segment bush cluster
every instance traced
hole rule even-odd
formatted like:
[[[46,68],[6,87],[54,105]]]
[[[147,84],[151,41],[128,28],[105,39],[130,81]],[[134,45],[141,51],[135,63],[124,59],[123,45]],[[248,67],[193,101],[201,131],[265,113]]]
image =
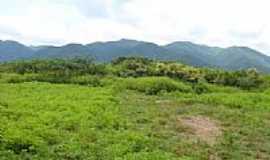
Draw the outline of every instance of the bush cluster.
[[[19,61],[3,64],[2,63],[1,69],[2,67],[6,70],[5,71],[18,73],[19,74],[35,73],[48,74],[53,74],[57,76],[63,76],[80,75],[89,74],[102,75],[106,74],[106,72],[105,65],[101,64],[96,64],[90,59],[85,59],[75,58],[73,59],[57,59],[39,60],[23,61]]]
[[[1,64],[1,72],[11,72],[21,74],[36,74],[40,75],[33,80],[57,83],[68,83],[89,84],[89,82],[94,80],[87,75],[102,76],[130,77],[167,77],[182,81],[189,82],[195,84],[194,89],[198,92],[204,92],[201,90],[205,90],[200,82],[205,81],[206,83],[237,87],[244,89],[248,89],[259,88],[264,82],[261,75],[254,69],[238,71],[227,71],[215,69],[197,68],[181,64],[182,63],[157,61],[136,57],[131,57],[127,58],[123,57],[115,60],[108,64],[97,64],[88,59],[80,59],[78,58],[66,60],[61,59],[49,60],[38,60],[14,62]],[[22,81],[19,77],[11,80],[11,82]]]
[[[143,77],[141,78],[129,78],[123,81],[122,85],[127,89],[135,90],[141,92],[143,92],[150,95],[156,95],[162,92],[171,92],[175,91],[186,92],[191,92],[192,90],[192,88],[190,86],[178,81],[176,81],[167,77]]]
[[[175,79],[193,83],[197,84],[196,88],[198,88],[201,84],[198,82],[203,81],[209,83],[227,86],[231,86],[238,87],[244,89],[249,89],[256,88],[260,87],[263,83],[262,77],[256,69],[252,69],[236,71],[227,71],[216,69],[201,68],[197,68],[189,66],[174,62],[162,62],[156,61],[146,60],[142,58],[123,58],[116,60],[113,64],[113,68],[115,68],[114,72],[117,76],[124,77],[137,77],[158,76],[169,77]]]

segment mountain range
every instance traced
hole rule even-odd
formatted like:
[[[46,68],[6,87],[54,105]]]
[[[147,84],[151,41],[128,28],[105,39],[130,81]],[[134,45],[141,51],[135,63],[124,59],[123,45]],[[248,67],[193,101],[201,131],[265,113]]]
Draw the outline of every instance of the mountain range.
[[[97,62],[108,62],[118,57],[129,56],[137,56],[160,60],[168,60],[179,61],[186,64],[202,67],[216,67],[231,70],[235,70],[251,68],[256,68],[260,71],[270,73],[270,57],[256,50],[246,47],[228,47],[230,48],[212,47],[193,43],[186,41],[180,41],[171,43],[167,45],[158,45],[154,43],[126,39],[122,39],[118,41],[99,42],[83,45],[74,43],[61,46],[27,46],[15,41],[0,41],[0,62],[13,61],[13,60],[28,59],[57,58],[88,57],[94,58]]]

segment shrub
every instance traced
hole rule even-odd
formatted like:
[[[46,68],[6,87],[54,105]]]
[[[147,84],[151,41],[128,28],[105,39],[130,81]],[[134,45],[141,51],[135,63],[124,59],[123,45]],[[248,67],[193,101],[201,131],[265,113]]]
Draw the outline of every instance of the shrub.
[[[25,77],[15,74],[11,74],[13,75],[9,75],[9,77],[6,77],[6,81],[9,83],[21,83],[26,81]]]
[[[40,74],[34,77],[32,77],[32,81],[42,82],[57,83],[69,83],[69,79],[72,77],[70,76],[61,75],[53,73],[52,74],[48,73],[46,74]]]
[[[206,83],[204,82],[200,82],[193,84],[193,88],[192,86],[194,92],[197,94],[200,94],[209,92],[209,89]]]
[[[12,139],[14,140],[5,141],[4,144],[5,148],[12,151],[16,154],[21,154],[19,153],[25,152],[33,154],[37,153],[36,152],[34,144],[33,144],[29,141],[21,139]]]
[[[32,81],[44,82],[55,83],[74,84],[83,85],[87,85],[95,87],[100,86],[101,86],[101,82],[99,78],[100,77],[90,75],[78,76],[67,76],[61,75],[63,76],[52,74],[42,74],[31,78]]]
[[[115,68],[114,73],[115,74],[118,76],[123,77],[137,77],[148,76],[152,75],[151,70],[153,63],[153,61],[143,58],[134,57],[133,59],[132,57],[128,58],[123,57],[118,59],[117,59],[112,62],[113,67]]]
[[[107,73],[105,65],[101,64],[96,64],[90,59],[85,58],[87,59],[73,58],[75,59],[58,59],[42,60],[20,61],[1,64],[1,68],[0,66],[2,72],[14,72],[19,74],[34,73],[39,73],[46,74],[51,73],[68,76],[73,75],[82,75],[86,74],[99,75],[103,75]]]
[[[83,85],[87,85],[95,87],[100,86],[101,86],[101,82],[99,77],[95,76],[87,75],[89,76],[85,76],[73,77],[69,80],[69,83]]]
[[[172,79],[165,77],[146,77],[142,78],[130,78],[124,81],[124,84],[127,89],[135,90],[146,93],[146,94],[155,95],[161,92],[171,92],[175,91],[186,92],[190,92],[192,91],[191,87],[181,82],[176,81]]]
[[[32,78],[36,76],[32,74],[18,75],[20,74],[5,74],[3,77],[3,81],[9,83],[20,83],[29,82],[33,80],[33,79],[35,78]]]
[[[238,77],[236,86],[237,86],[243,89],[249,89],[261,87],[259,86],[263,84],[263,80],[262,78],[259,74],[256,69],[248,69],[250,70],[242,71],[242,75],[244,76],[240,76]]]
[[[207,92],[210,93],[215,93],[213,92],[218,93],[230,93],[243,92],[238,88],[228,86],[218,85],[216,85],[207,83],[203,83],[205,84],[203,85],[207,87]]]
[[[260,75],[256,69],[251,69],[231,72],[227,71],[215,70],[206,69],[208,70],[204,70],[204,79],[209,83],[219,84],[222,85],[227,86],[231,86],[238,87],[242,89],[251,89],[258,88],[263,84],[263,80],[261,75]]]

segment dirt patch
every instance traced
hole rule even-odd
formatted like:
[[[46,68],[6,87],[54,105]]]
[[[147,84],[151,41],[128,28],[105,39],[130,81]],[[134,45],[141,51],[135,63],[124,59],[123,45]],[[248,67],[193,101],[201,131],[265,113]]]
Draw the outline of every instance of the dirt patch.
[[[215,144],[217,139],[222,133],[222,132],[216,121],[209,119],[211,118],[200,116],[191,116],[193,117],[189,117],[181,118],[179,119],[183,125],[191,129],[192,133],[201,140],[211,145]]]

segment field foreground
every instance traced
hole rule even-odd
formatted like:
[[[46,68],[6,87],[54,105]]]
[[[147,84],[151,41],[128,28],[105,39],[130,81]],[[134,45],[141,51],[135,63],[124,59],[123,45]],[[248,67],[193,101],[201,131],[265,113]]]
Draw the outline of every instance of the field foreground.
[[[176,63],[166,62],[158,62],[137,58],[122,58],[110,64],[94,64],[90,62],[81,60],[67,61],[37,61],[0,64],[0,160],[7,160],[49,160],[169,160],[224,160],[228,159],[239,160],[270,160],[270,78],[265,75],[261,75],[254,70],[232,72],[217,70],[195,68]]]
[[[1,144],[0,159],[121,159],[249,159],[270,159],[270,153],[270,109],[268,105],[270,101],[270,96],[268,92],[260,93],[244,93],[240,91],[232,93],[220,93],[196,95],[185,93],[169,93],[156,96],[143,94],[139,92],[127,90],[117,91],[111,87],[96,87],[32,82],[28,83],[10,84],[4,83],[0,84],[0,140]]]

